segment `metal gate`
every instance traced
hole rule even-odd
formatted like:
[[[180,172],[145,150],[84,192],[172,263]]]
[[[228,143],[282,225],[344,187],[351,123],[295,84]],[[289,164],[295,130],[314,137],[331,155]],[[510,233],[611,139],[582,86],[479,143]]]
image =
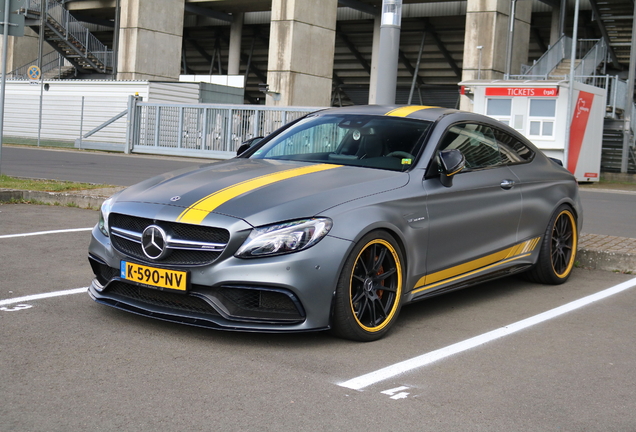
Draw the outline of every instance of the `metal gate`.
[[[172,104],[144,102],[132,96],[129,101],[126,152],[147,153],[180,156],[193,156],[224,159],[234,157],[241,143],[253,137],[265,136],[287,123],[319,109],[314,107],[274,107],[243,105]]]

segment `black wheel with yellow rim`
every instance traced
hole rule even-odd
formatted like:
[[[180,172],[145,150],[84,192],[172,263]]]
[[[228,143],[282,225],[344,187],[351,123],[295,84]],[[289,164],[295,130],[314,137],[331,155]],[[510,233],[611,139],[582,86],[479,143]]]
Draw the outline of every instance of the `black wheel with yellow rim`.
[[[569,206],[563,205],[554,213],[546,230],[542,244],[538,260],[535,266],[526,273],[527,278],[532,281],[547,284],[560,284],[565,282],[569,277],[574,267],[578,243],[578,239],[577,220],[574,212]]]
[[[402,253],[392,236],[382,231],[377,231],[368,234],[360,240],[346,261],[337,285],[332,326],[332,331],[337,335],[344,338],[359,341],[373,341],[381,338],[387,333],[399,314],[402,299],[404,271]]]

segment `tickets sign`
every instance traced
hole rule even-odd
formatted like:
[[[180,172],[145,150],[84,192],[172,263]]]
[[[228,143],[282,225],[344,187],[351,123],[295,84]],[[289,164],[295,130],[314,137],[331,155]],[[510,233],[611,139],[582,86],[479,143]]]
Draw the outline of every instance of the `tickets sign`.
[[[487,87],[485,91],[486,96],[496,96],[519,97],[556,97],[559,93],[559,87],[544,88],[524,87]]]

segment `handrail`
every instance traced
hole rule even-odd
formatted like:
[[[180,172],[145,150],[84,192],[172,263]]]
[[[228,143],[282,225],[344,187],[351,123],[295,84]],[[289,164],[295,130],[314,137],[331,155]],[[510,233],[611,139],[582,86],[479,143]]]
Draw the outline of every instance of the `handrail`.
[[[607,46],[605,41],[602,37],[601,39],[579,40],[580,51],[585,49],[585,43],[596,42],[585,54],[575,69],[575,76],[581,76],[594,75],[599,64],[604,61],[607,55]]]
[[[568,36],[562,35],[557,42],[546,51],[523,75],[526,76],[540,76],[547,80],[550,72],[564,59],[571,55],[572,43],[572,39]]]
[[[55,51],[52,51],[42,57],[42,62],[41,71],[42,75],[62,66],[65,59],[62,55]],[[33,65],[37,64],[38,59],[34,59],[26,64],[19,67],[8,73],[8,79],[28,79],[28,69]]]

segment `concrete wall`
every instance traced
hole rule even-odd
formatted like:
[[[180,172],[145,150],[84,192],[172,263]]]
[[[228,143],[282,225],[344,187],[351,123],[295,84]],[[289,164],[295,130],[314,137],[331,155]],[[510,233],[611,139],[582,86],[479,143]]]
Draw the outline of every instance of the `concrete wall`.
[[[335,39],[337,0],[273,0],[268,65],[268,82],[270,91],[280,92],[280,100],[275,100],[269,94],[266,99],[267,105],[282,106],[330,106]]]
[[[39,48],[39,37],[34,31],[27,27],[25,27],[25,34],[21,37],[8,36],[7,64],[7,72],[10,72],[19,67],[29,64],[37,65],[37,61]],[[46,41],[43,45],[43,56],[54,50]],[[0,45],[1,47],[3,37],[0,34]]]

